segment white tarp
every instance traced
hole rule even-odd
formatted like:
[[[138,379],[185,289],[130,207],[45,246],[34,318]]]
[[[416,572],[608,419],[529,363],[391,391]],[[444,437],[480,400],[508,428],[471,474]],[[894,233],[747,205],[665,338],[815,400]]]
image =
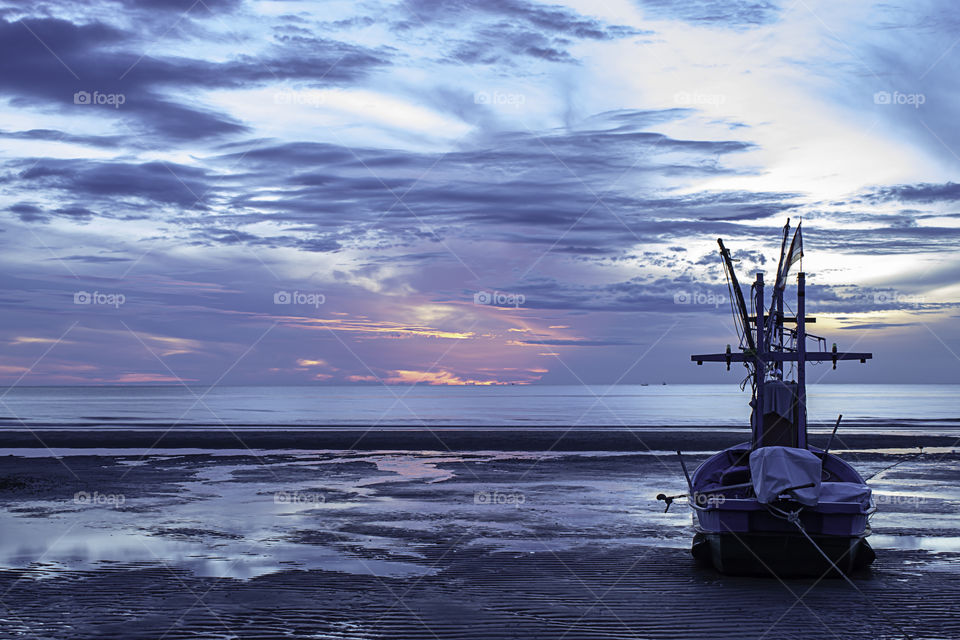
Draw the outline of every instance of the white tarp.
[[[766,504],[774,501],[788,489],[813,482],[814,486],[793,491],[789,494],[802,504],[812,506],[817,504],[821,491],[821,459],[806,449],[778,446],[759,447],[751,453],[749,459],[753,486],[759,502]]]
[[[858,503],[865,509],[869,508],[872,490],[865,484],[846,482],[826,482],[821,485],[820,502],[854,502]]]

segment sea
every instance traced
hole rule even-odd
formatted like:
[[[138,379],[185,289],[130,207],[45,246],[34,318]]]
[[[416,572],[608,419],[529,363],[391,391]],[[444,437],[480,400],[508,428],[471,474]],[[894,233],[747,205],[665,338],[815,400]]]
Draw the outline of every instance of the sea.
[[[726,385],[506,386],[106,386],[21,386],[0,389],[0,429],[86,428],[97,429],[165,428],[200,429],[375,427],[543,428],[548,427],[743,427],[749,422],[749,391]],[[842,413],[844,426],[922,428],[926,432],[952,432],[960,428],[960,385],[821,384],[808,386],[808,413],[810,427],[830,427]]]

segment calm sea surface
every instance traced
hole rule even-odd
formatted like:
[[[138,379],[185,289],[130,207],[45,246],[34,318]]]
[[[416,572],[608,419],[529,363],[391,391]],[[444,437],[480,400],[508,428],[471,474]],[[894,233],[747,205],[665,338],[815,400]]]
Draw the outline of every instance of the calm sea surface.
[[[426,426],[449,425],[485,427],[508,426],[742,426],[747,423],[749,394],[732,385],[626,385],[618,386],[516,386],[484,387],[412,386],[192,387],[21,387],[0,390],[0,425],[7,428],[72,426],[125,428],[160,424],[186,428],[313,426]],[[960,429],[960,385],[818,385],[808,388],[810,426],[832,424],[838,413],[844,413],[844,423],[902,423]]]

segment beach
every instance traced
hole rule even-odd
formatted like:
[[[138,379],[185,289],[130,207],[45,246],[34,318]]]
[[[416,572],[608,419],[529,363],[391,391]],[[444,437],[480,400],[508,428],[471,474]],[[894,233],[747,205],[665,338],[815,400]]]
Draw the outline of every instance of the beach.
[[[0,336],[0,640],[960,640],[960,130],[951,92],[960,90],[960,2],[738,0],[585,2],[544,0],[303,2],[294,0],[0,0],[0,235],[3,239]]]
[[[852,581],[727,577],[695,566],[689,552],[692,529],[689,509],[679,501],[665,514],[656,493],[682,493],[686,485],[674,450],[681,449],[691,469],[713,451],[743,439],[742,431],[674,428],[486,430],[450,427],[439,429],[338,429],[181,431],[56,429],[0,432],[0,588],[4,637],[55,638],[801,638],[947,638],[960,636],[955,604],[960,593],[959,453],[949,435],[928,436],[900,428],[858,429],[835,442],[834,449],[871,481],[880,510],[872,520],[876,563]],[[819,432],[812,442],[823,445],[828,435]]]

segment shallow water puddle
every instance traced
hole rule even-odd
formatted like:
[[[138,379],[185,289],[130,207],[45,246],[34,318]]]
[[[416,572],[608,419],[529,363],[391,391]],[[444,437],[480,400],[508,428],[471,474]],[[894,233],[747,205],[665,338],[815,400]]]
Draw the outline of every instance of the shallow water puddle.
[[[349,490],[351,482],[333,482],[313,490],[298,484],[281,486],[274,482],[234,482],[235,473],[251,465],[227,465],[203,467],[192,480],[176,483],[183,489],[172,503],[168,496],[130,499],[115,495],[109,503],[94,499],[85,504],[62,500],[20,502],[16,512],[0,509],[0,567],[16,568],[44,563],[61,570],[91,569],[102,563],[151,563],[187,569],[200,576],[246,579],[288,569],[313,569],[390,577],[422,576],[436,571],[411,562],[360,557],[340,548],[339,542],[356,545],[354,537],[339,536],[319,514],[350,509],[357,505],[326,500],[337,489]],[[313,531],[327,536],[321,544],[309,544],[288,538],[298,531]]]
[[[946,536],[942,537],[936,536],[892,535],[875,534],[870,536],[869,540],[872,546],[879,548],[906,550],[923,550],[935,553],[960,553],[960,537],[954,536]]]
[[[0,510],[0,566],[11,568],[25,567],[37,563],[47,563],[63,569],[90,569],[107,562],[146,562],[187,569],[200,576],[246,579],[287,569],[314,569],[391,577],[419,576],[432,571],[413,563],[359,558],[333,547],[289,542],[277,536],[267,540],[263,533],[233,538],[228,534],[209,530],[210,523],[196,522],[197,528],[183,526],[179,528],[161,527],[153,534],[149,530],[129,528],[130,514],[122,511],[106,514],[104,509],[91,509],[43,518],[25,517]],[[164,524],[171,525],[171,514],[164,514]],[[187,520],[179,520],[180,525],[195,524]],[[137,513],[140,526],[146,525],[141,520],[142,513]]]

